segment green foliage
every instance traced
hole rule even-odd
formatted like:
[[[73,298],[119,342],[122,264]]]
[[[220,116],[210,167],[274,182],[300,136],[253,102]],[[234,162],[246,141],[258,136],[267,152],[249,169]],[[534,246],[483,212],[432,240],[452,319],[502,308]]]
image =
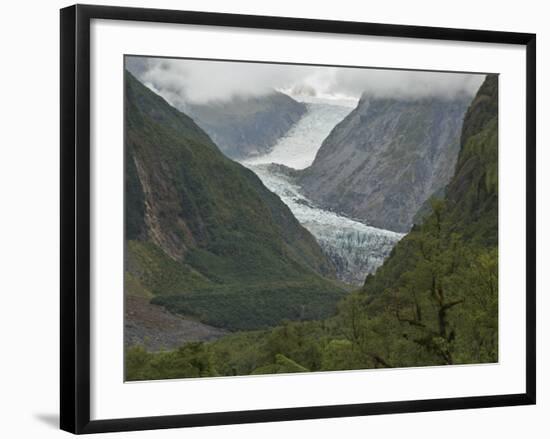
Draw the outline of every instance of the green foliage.
[[[309,370],[292,360],[281,354],[277,354],[275,357],[275,363],[258,368],[253,371],[252,375],[264,374],[283,373],[291,373],[308,372]]]
[[[193,291],[198,288],[203,288],[212,284],[211,281],[188,265],[174,260],[165,254],[159,247],[152,243],[147,241],[128,241],[126,249],[127,269],[127,273],[135,280],[139,279],[140,284],[148,289],[154,295],[159,295],[163,294],[167,295]]]
[[[266,342],[263,348],[268,358],[276,358],[278,354],[282,354],[287,357],[291,358],[310,370],[319,370],[321,366],[322,348],[327,333],[321,322],[302,323],[296,322],[284,322],[286,323],[270,331],[266,338]]]
[[[267,331],[249,331],[231,334],[220,339],[207,344],[208,347],[212,353],[212,357],[218,371],[223,376],[231,376],[250,375],[256,368],[272,363],[274,358],[269,354],[265,348]]]
[[[489,74],[466,113],[462,133],[462,148],[459,155],[455,175],[448,186],[447,190],[448,212],[449,220],[453,222],[454,229],[460,232],[466,240],[477,243],[482,246],[491,247],[498,245],[498,94],[498,76]]]
[[[202,343],[189,343],[176,350],[152,354],[145,351],[144,347],[138,346],[127,349],[125,356],[125,372],[126,380],[131,381],[163,379],[169,379],[193,377],[202,377],[217,376],[217,373],[213,367],[210,354],[205,348]]]
[[[335,339],[330,341],[322,352],[321,370],[329,371],[332,370],[342,370],[359,368],[364,365],[359,362],[357,357],[357,353],[352,342],[346,339]]]
[[[145,288],[143,286],[139,280],[131,274],[129,272],[125,272],[124,276],[125,294],[133,296],[142,297],[150,299],[153,296],[151,292]]]
[[[393,326],[375,335],[369,328],[361,338],[367,341],[369,351],[384,352],[376,345],[382,338],[386,351],[386,362],[394,366],[408,366],[432,364],[449,364],[497,361],[497,274],[498,256],[496,248],[486,248],[465,240],[455,232],[454,223],[449,221],[445,203],[439,202],[433,206],[433,213],[423,225],[408,236],[401,251],[407,255],[408,265],[398,264],[401,269],[399,276],[392,281],[380,277],[399,272],[391,269],[392,261],[388,261],[383,272],[367,281],[362,295],[368,297],[356,306],[362,306],[360,314],[371,315],[371,321],[381,320]],[[342,325],[350,324],[343,320]]]
[[[469,292],[465,297],[464,306],[458,308],[453,316],[454,323],[461,325],[461,331],[457,331],[455,343],[459,352],[456,359],[456,363],[473,363],[494,362],[498,357],[498,254],[496,249],[481,253],[462,268],[455,278],[455,288],[459,291]]]
[[[180,314],[196,316],[202,321],[213,326],[225,328],[232,330],[246,330],[263,328],[280,324],[284,319],[299,320],[306,320],[326,318],[335,313],[338,300],[343,296],[342,292],[332,285],[326,286],[313,278],[297,282],[275,282],[267,284],[251,284],[241,283],[218,285],[210,288],[198,289],[190,293],[155,297],[152,302]]]

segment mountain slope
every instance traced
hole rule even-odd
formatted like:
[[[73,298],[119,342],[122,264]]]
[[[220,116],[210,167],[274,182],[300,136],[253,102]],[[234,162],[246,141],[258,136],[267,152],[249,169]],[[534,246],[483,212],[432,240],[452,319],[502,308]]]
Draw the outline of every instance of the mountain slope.
[[[488,246],[496,246],[498,242],[498,75],[488,75],[466,113],[461,138],[461,147],[454,176],[447,188],[447,198],[449,206],[451,219],[455,228],[463,234],[466,238]]]
[[[206,131],[224,154],[231,158],[240,159],[267,153],[279,138],[283,137],[290,129],[307,111],[307,107],[303,104],[282,93],[274,91],[270,94],[254,97],[241,97],[237,96],[228,101],[216,101],[203,104],[187,104],[186,111],[204,131]]]
[[[275,324],[282,319],[319,317],[331,312],[342,291],[322,276],[334,274],[334,269],[310,233],[299,224],[285,204],[265,187],[253,172],[225,157],[207,135],[188,117],[171,106],[136,80],[131,74],[126,73],[125,115],[126,119],[126,251],[127,290],[145,290],[154,296],[153,301],[177,312],[198,316],[207,323],[228,328],[259,327]]]
[[[310,198],[324,206],[366,221],[373,226],[400,232],[407,232],[411,227],[414,215],[429,197],[447,184],[453,174],[459,147],[460,132],[463,116],[469,101],[465,96],[452,99],[430,98],[403,100],[387,98],[376,98],[364,95],[356,107],[331,133],[323,143],[312,165],[300,174],[299,183]]]

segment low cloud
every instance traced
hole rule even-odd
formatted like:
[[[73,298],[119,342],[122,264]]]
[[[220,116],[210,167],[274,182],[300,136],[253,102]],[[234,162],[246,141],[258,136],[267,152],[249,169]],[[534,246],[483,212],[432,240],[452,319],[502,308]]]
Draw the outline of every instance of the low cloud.
[[[341,69],[337,74],[334,82],[330,89],[346,94],[359,95],[363,93],[377,97],[393,97],[411,99],[426,97],[454,98],[459,95],[467,95],[472,96],[476,93],[486,75],[455,73],[391,70],[370,69],[366,70],[354,69]]]
[[[185,108],[187,103],[204,103],[210,101],[224,101],[236,96],[256,96],[269,93],[276,89],[297,96],[327,96],[359,98],[363,93],[377,97],[391,97],[409,99],[435,96],[445,98],[451,98],[462,94],[473,96],[486,75],[473,74],[376,69],[282,65],[274,64],[137,57],[127,57],[125,67],[149,87],[161,95],[177,108]]]

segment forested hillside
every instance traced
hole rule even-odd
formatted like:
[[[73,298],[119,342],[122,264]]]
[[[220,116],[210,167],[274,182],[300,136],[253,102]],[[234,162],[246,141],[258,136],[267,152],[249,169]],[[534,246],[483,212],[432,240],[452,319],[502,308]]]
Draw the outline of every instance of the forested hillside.
[[[336,301],[342,297],[343,289],[326,279],[334,274],[334,269],[311,234],[300,225],[286,205],[265,187],[252,171],[225,157],[207,135],[188,117],[174,108],[126,72],[125,114],[126,122],[126,243],[125,278],[126,294],[150,298],[154,304],[161,305],[172,312],[198,319],[207,324],[226,329],[256,329],[278,324],[284,319],[317,319],[334,314]]]

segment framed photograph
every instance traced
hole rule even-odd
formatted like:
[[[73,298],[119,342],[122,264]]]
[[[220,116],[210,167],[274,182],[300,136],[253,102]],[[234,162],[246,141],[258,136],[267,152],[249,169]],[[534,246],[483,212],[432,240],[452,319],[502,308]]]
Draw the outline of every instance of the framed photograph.
[[[73,434],[535,404],[535,38],[534,34],[196,12],[75,5],[61,10],[61,428]]]

